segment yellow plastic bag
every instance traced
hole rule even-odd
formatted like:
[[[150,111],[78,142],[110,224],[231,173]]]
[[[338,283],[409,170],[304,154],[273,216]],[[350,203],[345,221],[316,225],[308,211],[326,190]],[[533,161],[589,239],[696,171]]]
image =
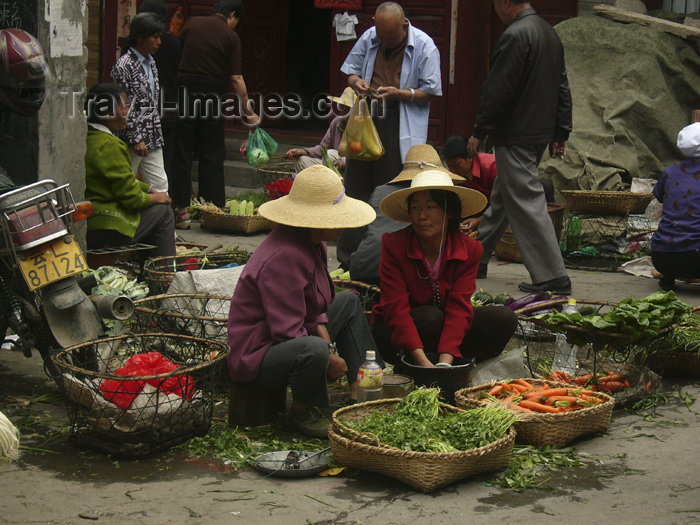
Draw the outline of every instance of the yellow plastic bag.
[[[385,151],[375,126],[372,120],[365,96],[359,96],[356,100],[348,119],[338,151],[340,156],[363,161],[373,161],[378,159],[384,155]]]

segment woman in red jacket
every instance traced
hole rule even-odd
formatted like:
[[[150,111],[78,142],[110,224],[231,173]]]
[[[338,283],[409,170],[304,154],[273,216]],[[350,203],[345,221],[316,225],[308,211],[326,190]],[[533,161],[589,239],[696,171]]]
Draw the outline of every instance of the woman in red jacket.
[[[413,180],[410,188],[399,190],[385,197],[379,205],[383,213],[394,220],[410,223],[405,229],[383,235],[379,273],[382,292],[380,302],[373,310],[374,336],[384,361],[395,363],[399,355],[406,354],[417,366],[434,366],[428,355],[438,354],[438,366],[450,366],[456,358],[474,358],[477,362],[499,355],[516,329],[517,317],[510,309],[502,307],[473,307],[471,303],[479,261],[483,251],[480,243],[460,231],[461,218],[475,214],[485,206],[487,198],[474,190],[454,185],[446,173],[435,170],[419,173]]]

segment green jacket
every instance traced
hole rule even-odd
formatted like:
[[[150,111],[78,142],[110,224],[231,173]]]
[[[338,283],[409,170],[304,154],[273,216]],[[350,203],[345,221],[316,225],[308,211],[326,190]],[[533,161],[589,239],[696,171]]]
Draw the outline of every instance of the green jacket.
[[[87,149],[85,158],[86,178],[85,198],[93,203],[95,215],[87,219],[87,230],[115,230],[122,234],[133,238],[140,221],[140,211],[149,205],[149,185],[136,179],[131,167],[131,163],[127,145],[111,133],[88,126],[87,141]]]

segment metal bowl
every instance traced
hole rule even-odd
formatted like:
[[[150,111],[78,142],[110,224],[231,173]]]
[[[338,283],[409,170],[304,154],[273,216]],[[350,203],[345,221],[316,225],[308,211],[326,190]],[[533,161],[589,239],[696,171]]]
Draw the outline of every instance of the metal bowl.
[[[304,456],[300,456],[299,461],[299,468],[285,468],[285,464],[291,451],[275,451],[260,455],[254,460],[256,469],[268,475],[286,478],[300,478],[312,476],[326,469],[330,462],[330,456],[319,454],[304,460]]]

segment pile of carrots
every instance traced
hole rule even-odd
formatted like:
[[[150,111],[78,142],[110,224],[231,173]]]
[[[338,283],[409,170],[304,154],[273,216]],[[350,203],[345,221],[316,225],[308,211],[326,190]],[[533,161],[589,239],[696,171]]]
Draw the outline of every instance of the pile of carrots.
[[[573,384],[586,388],[590,390],[608,393],[616,393],[630,387],[630,381],[617,372],[610,371],[606,373],[590,374],[572,378],[567,373],[559,371],[554,371],[548,376],[548,380]]]
[[[569,412],[593,406],[604,402],[597,396],[595,391],[581,388],[559,387],[552,387],[548,385],[533,385],[522,379],[516,379],[499,383],[493,386],[487,393],[483,392],[483,402],[487,403],[497,401],[505,403],[507,408],[522,412],[555,413]]]

